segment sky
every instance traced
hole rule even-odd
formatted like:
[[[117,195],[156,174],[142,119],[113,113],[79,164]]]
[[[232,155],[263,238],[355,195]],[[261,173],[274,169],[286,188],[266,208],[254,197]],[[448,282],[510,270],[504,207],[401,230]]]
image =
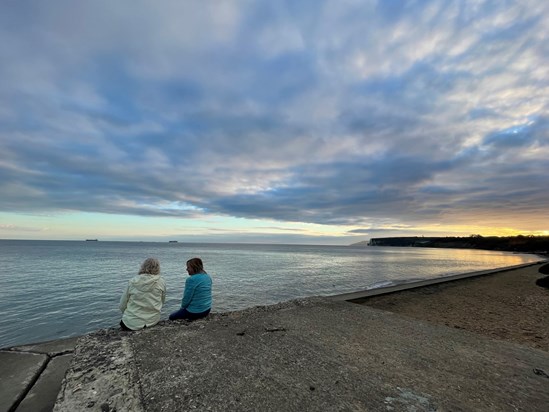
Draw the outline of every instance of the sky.
[[[349,244],[378,236],[549,235],[549,2],[544,0],[398,1],[389,0],[279,1],[45,1],[7,0],[0,3],[0,239],[74,239],[331,244]]]

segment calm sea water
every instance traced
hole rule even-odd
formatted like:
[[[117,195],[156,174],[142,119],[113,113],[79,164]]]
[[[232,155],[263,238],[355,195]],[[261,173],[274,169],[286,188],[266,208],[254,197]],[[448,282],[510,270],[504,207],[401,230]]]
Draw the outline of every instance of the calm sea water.
[[[186,274],[184,270],[186,260],[195,256],[201,257],[214,281],[214,311],[236,310],[252,306],[270,304],[294,298],[318,295],[329,295],[373,288],[391,284],[537,261],[537,256],[488,251],[416,248],[282,245],[156,243],[133,242],[35,241],[0,240],[0,347],[22,344],[79,335],[101,328],[116,326],[121,318],[117,303],[130,278],[136,274],[142,261],[149,256],[160,259],[162,273],[167,283],[167,300],[162,312],[163,320],[179,306]]]

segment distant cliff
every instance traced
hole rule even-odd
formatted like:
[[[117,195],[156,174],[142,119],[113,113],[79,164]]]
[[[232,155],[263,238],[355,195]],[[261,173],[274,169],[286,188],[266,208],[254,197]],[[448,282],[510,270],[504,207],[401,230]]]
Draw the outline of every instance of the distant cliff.
[[[497,236],[484,237],[480,235],[472,235],[468,237],[399,237],[373,238],[368,242],[359,242],[350,246],[384,246],[409,247],[459,248],[478,249],[524,252],[535,253],[548,253],[549,249],[549,236],[525,236],[521,235],[508,237],[495,237]]]

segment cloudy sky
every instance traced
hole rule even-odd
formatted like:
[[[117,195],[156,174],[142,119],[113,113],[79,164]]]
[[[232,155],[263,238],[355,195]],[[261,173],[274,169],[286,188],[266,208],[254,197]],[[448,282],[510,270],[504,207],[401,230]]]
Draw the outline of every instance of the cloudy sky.
[[[0,239],[113,239],[347,244],[375,237],[396,235],[549,234],[549,2],[544,0],[398,1],[387,0],[281,1],[17,1],[2,1],[0,13]]]

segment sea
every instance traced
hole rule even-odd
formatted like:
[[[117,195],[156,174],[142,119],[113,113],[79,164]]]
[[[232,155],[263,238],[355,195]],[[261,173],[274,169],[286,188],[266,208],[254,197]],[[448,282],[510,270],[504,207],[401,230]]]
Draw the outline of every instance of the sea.
[[[421,248],[245,244],[217,244],[137,242],[0,240],[0,348],[80,335],[102,328],[117,327],[121,316],[118,306],[120,298],[130,279],[137,274],[141,264],[148,256],[160,259],[162,274],[167,282],[167,299],[162,311],[162,320],[179,308],[186,276],[185,262],[192,257],[202,257],[206,271],[213,277],[213,312],[231,311],[259,305],[267,305],[292,299],[320,295],[325,296],[376,288],[390,285],[539,261],[539,257],[535,255],[478,250]]]

